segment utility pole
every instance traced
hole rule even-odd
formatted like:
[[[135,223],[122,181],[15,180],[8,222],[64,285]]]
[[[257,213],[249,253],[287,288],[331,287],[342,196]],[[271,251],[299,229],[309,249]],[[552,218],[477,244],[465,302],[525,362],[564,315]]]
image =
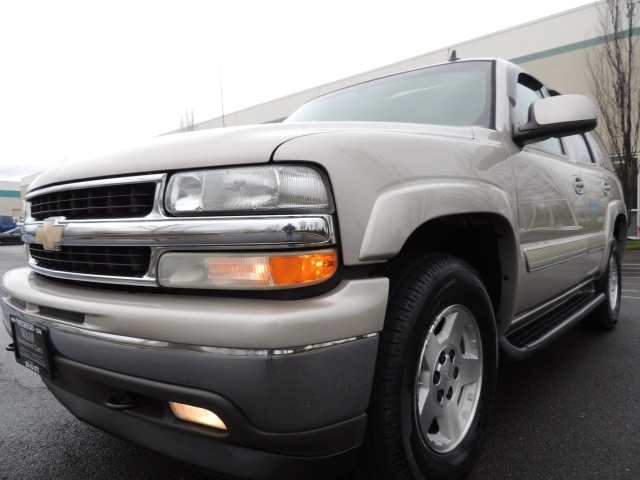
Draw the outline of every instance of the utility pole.
[[[222,123],[223,129],[226,125],[225,124],[225,116],[224,109],[223,96],[222,77],[221,70],[220,51],[218,48],[218,63],[219,81],[220,99],[221,103],[222,119]]]

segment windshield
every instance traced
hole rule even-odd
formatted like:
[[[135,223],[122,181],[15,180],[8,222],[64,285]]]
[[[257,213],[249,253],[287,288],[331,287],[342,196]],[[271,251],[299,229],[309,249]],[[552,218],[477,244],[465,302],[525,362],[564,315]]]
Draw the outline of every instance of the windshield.
[[[473,62],[451,63],[390,76],[360,84],[320,97],[304,105],[285,120],[286,123],[324,121],[362,121],[397,122],[460,126],[477,125],[491,127],[492,97],[490,60]]]

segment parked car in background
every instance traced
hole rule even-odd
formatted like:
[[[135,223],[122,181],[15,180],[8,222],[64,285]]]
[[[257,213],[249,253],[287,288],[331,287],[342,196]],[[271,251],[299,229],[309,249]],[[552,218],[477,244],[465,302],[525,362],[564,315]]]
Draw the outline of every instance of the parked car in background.
[[[13,217],[8,215],[0,215],[0,233],[3,232],[16,228],[16,224]]]
[[[0,233],[0,244],[11,243],[17,244],[24,243],[22,240],[22,228],[15,228],[4,232]]]
[[[367,478],[459,479],[468,472],[478,454],[496,391],[498,362],[535,354],[580,320],[606,330],[616,326],[621,300],[621,258],[626,248],[627,210],[609,156],[596,132],[596,109],[585,96],[558,94],[518,66],[503,60],[484,59],[452,62],[380,78],[325,95],[301,107],[285,123],[209,130],[160,137],[134,148],[91,158],[71,159],[37,177],[27,194],[24,229],[29,265],[4,274],[3,324],[13,337],[17,361],[39,375],[57,399],[78,418],[127,440],[232,478],[332,479],[357,466]]]
[[[20,244],[24,243],[22,239],[22,228],[15,228],[4,232],[0,234],[0,244]]]

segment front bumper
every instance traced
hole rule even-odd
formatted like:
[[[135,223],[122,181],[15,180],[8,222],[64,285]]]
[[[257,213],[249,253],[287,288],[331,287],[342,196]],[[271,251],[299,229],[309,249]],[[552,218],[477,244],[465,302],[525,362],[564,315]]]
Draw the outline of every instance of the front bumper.
[[[20,269],[6,274],[3,285],[10,295],[2,301],[5,327],[10,331],[12,321],[19,319],[47,328],[49,345],[53,355],[53,380],[44,380],[51,392],[78,418],[128,440],[211,471],[250,478],[284,477],[309,478],[310,469],[321,478],[342,472],[352,463],[362,440],[378,342],[377,332],[382,328],[387,284],[387,279],[353,280],[318,298],[285,302],[243,299],[245,316],[238,329],[264,320],[269,326],[276,322],[280,303],[284,320],[294,331],[291,338],[306,337],[307,344],[282,343],[275,347],[275,336],[265,334],[261,342],[245,339],[236,349],[225,345],[224,339],[235,338],[238,332],[221,332],[220,321],[229,329],[227,313],[239,306],[229,299],[196,298],[196,318],[209,300],[208,321],[200,325],[205,339],[220,331],[221,347],[213,343],[181,342],[187,334],[178,327],[183,320],[193,327],[194,321],[187,307],[172,319],[177,334],[173,338],[164,322],[171,317],[165,314],[157,323],[163,327],[154,329],[151,321],[160,304],[178,313],[186,297],[178,297],[175,305],[169,296],[110,292],[58,284]],[[370,292],[361,308],[371,316],[366,323],[356,313],[357,335],[331,339],[331,333],[318,328],[317,322],[350,324],[352,307],[345,304],[344,315],[334,318],[346,292],[356,292],[364,285]],[[225,432],[177,420],[167,407],[168,400],[207,408],[222,418],[229,430]],[[124,323],[145,322],[148,334],[143,338],[126,336],[115,327]],[[136,401],[134,407],[117,412],[106,405],[123,392]],[[297,304],[299,321],[289,314],[292,302]],[[70,311],[62,308],[65,304],[73,307]],[[115,330],[105,331],[110,324]],[[102,315],[110,307],[110,315]],[[247,336],[255,339],[254,331]]]

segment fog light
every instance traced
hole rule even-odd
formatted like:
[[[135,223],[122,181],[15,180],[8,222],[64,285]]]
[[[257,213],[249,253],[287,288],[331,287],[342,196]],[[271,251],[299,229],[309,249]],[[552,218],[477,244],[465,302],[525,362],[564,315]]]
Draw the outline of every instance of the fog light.
[[[214,413],[206,409],[202,408],[174,402],[169,402],[170,407],[174,415],[179,419],[227,431],[227,428],[223,421]]]
[[[159,282],[163,286],[177,288],[247,289],[264,289],[287,288],[311,285],[328,279],[335,273],[337,266],[337,254],[335,250],[323,250],[314,252],[275,254],[219,254],[203,252],[173,252],[164,254],[160,259],[158,271]]]

